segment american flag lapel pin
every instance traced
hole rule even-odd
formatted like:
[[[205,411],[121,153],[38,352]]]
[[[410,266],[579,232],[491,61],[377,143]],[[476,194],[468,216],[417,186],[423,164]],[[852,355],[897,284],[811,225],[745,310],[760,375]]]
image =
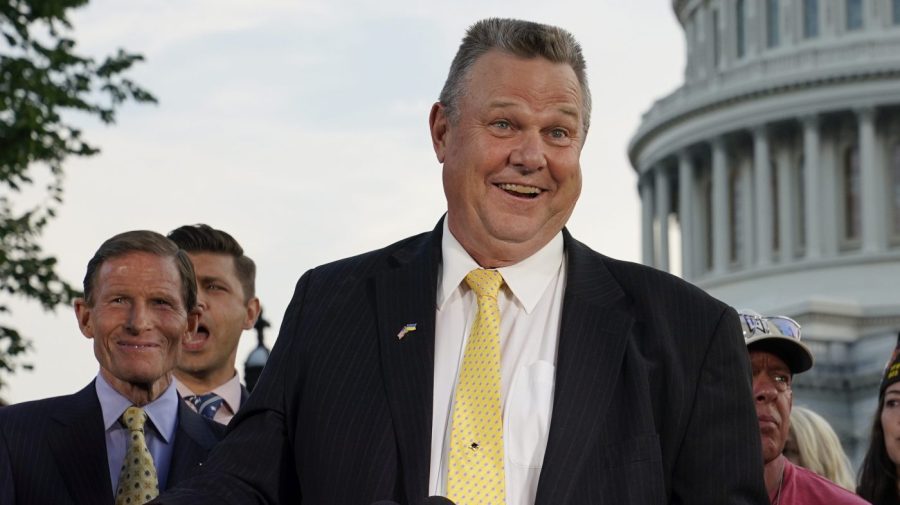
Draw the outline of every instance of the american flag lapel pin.
[[[409,323],[404,326],[397,335],[398,340],[401,340],[409,333],[416,330],[417,323]]]

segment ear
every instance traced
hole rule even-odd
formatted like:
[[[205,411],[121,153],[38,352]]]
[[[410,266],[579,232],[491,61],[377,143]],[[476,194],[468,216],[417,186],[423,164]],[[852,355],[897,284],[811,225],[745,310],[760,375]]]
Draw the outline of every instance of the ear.
[[[246,309],[247,309],[246,317],[243,328],[244,330],[248,330],[252,329],[255,325],[260,313],[260,303],[258,298],[255,297],[248,301]]]
[[[91,320],[92,307],[89,306],[85,299],[80,297],[75,299],[73,304],[77,320],[81,331],[84,336],[89,339],[93,339],[93,328]]]
[[[449,120],[446,114],[446,109],[440,102],[436,102],[432,107],[429,117],[429,126],[434,149],[439,162],[443,164],[445,155],[447,138],[449,127]]]

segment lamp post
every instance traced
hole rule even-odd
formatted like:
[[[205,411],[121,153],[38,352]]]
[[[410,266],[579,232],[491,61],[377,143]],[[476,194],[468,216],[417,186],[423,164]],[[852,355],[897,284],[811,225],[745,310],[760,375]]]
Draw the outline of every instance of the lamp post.
[[[261,310],[258,318],[253,328],[257,331],[258,346],[250,352],[245,362],[245,366],[244,377],[247,389],[252,392],[268,359],[270,352],[264,342],[264,330],[271,325],[263,316],[263,311]]]

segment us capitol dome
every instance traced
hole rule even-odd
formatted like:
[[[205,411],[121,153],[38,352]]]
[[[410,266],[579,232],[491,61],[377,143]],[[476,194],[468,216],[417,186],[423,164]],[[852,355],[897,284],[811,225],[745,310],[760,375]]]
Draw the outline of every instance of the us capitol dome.
[[[794,403],[812,408],[827,418],[838,433],[851,460],[858,465],[866,449],[883,368],[895,344],[900,326],[900,0],[674,0],[671,5],[684,31],[687,54],[683,85],[649,107],[627,149],[637,176],[642,209],[642,262],[676,273],[733,306],[797,319],[817,361],[813,369],[794,378]]]

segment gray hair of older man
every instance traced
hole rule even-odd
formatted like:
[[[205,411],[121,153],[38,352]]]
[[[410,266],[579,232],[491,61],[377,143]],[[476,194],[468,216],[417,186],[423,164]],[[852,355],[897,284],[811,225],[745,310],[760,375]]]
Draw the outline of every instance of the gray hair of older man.
[[[591,97],[586,74],[586,66],[581,47],[572,34],[564,29],[548,25],[513,19],[489,18],[477,22],[470,26],[451,64],[448,76],[439,98],[451,123],[458,119],[459,112],[458,108],[460,98],[465,95],[470,69],[481,56],[493,49],[502,51],[524,58],[542,57],[552,62],[568,64],[573,70],[581,87],[583,126],[586,134],[590,125]]]
[[[118,234],[105,241],[95,253],[88,263],[83,283],[85,301],[89,307],[94,305],[93,294],[101,266],[108,260],[138,252],[148,253],[165,258],[172,258],[180,276],[182,301],[187,311],[193,310],[197,302],[197,284],[193,266],[186,252],[178,247],[173,241],[156,232],[145,230],[136,230]]]

